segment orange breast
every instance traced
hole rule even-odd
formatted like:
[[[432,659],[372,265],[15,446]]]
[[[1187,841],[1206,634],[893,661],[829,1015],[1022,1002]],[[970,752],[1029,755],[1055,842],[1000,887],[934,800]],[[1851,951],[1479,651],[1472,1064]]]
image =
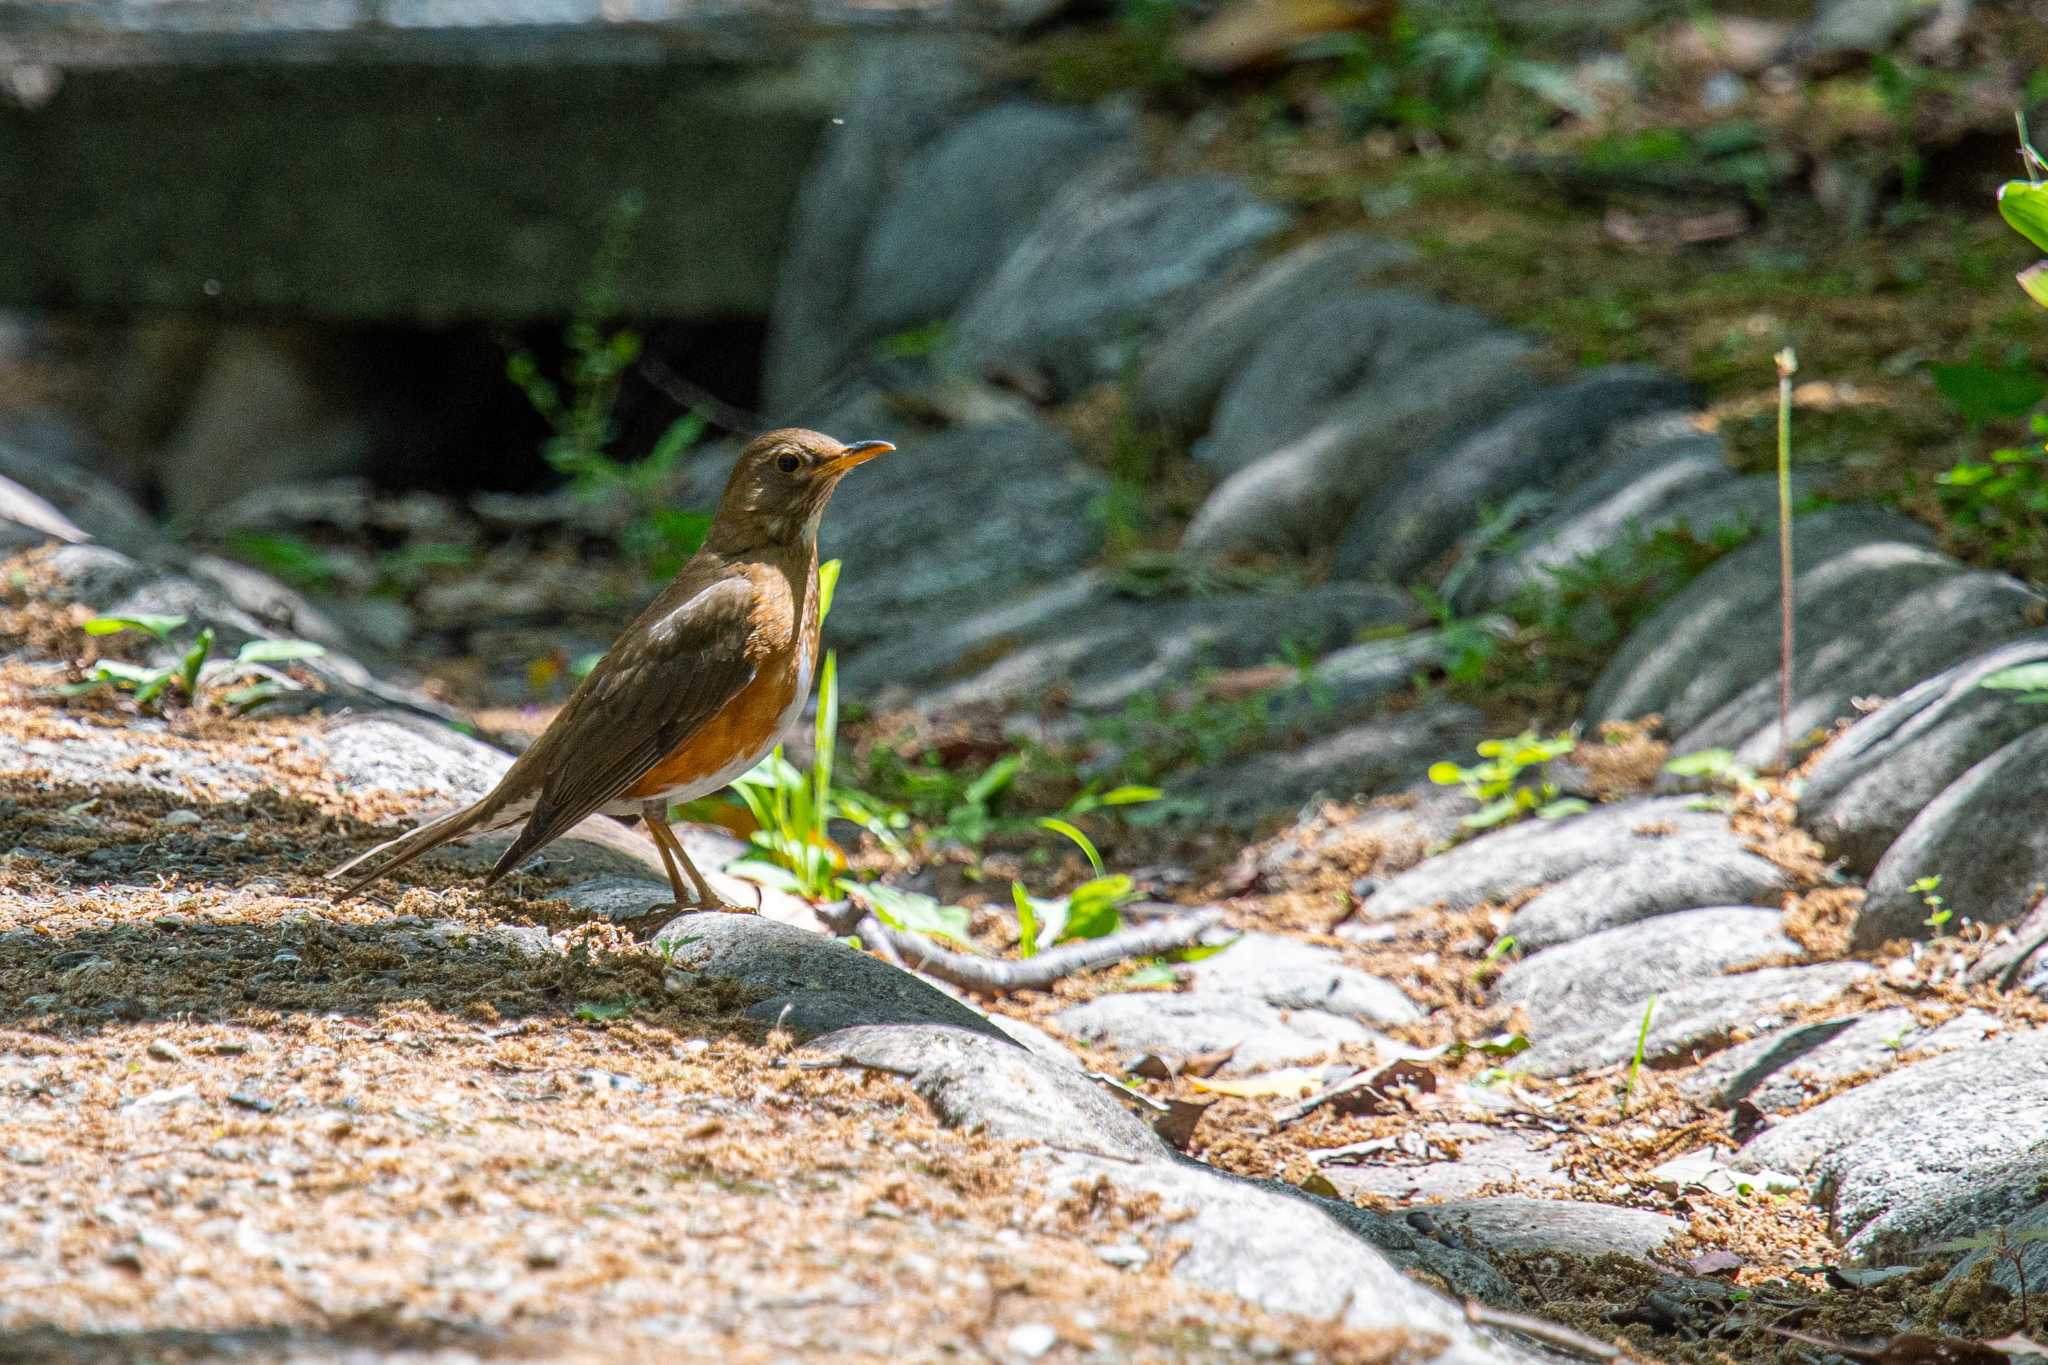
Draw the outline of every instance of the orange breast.
[[[792,666],[767,666],[725,706],[622,795],[637,800],[651,799],[698,786],[715,775],[737,766],[749,767],[769,750],[779,737],[778,731],[796,699],[798,671]]]

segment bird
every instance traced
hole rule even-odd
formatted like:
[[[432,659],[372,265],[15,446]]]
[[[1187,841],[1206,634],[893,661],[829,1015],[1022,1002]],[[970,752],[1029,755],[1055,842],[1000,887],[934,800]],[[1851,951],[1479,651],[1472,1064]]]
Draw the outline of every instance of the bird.
[[[878,439],[845,444],[815,431],[788,427],[757,436],[741,449],[700,548],[649,606],[621,633],[539,737],[522,753],[487,795],[345,862],[327,875],[351,896],[430,851],[472,833],[524,825],[484,879],[487,887],[595,812],[642,819],[660,855],[678,907],[745,911],[716,894],[668,824],[670,806],[710,794],[749,771],[775,748],[804,707],[815,672],[819,642],[818,527],[832,494],[849,471],[896,447]]]

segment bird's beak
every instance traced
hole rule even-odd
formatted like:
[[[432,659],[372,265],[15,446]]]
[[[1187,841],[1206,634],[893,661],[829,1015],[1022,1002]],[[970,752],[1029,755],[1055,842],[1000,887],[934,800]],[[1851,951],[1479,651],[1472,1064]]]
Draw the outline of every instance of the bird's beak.
[[[895,450],[893,444],[886,441],[870,440],[848,444],[829,462],[828,467],[833,473],[843,472],[866,462],[880,455]]]

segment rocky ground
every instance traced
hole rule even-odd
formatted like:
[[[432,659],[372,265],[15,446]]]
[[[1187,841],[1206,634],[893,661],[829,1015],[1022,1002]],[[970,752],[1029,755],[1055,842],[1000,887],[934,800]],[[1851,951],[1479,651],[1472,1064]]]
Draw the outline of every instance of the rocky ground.
[[[826,547],[845,567],[828,629],[845,701],[841,778],[913,810],[900,847],[841,827],[855,876],[961,903],[974,952],[1014,960],[1022,931],[1004,882],[1070,891],[1088,869],[1024,820],[1120,782],[1160,782],[1163,800],[1080,820],[1134,884],[1133,926],[1213,912],[1196,953],[1147,953],[1024,992],[963,991],[900,934],[849,947],[840,910],[720,874],[761,916],[642,921],[666,891],[640,834],[599,819],[492,892],[474,885],[489,846],[428,860],[374,900],[336,901],[318,874],[402,820],[486,787],[641,593],[641,570],[605,552],[630,507],[575,497],[452,499],[329,484],[253,494],[205,529],[214,542],[319,548],[312,591],[173,539],[68,456],[64,427],[20,421],[0,432],[0,636],[0,1153],[17,1196],[0,1205],[0,1357],[34,1359],[617,1357],[1476,1360],[1544,1354],[1694,1360],[1993,1360],[2032,1352],[2048,1098],[2048,843],[2032,810],[2045,713],[1984,679],[2048,659],[2048,601],[1841,477],[1802,486],[1791,769],[1779,768],[1776,489],[1737,460],[1691,377],[1640,364],[1572,365],[1548,339],[1443,297],[1415,246],[1326,221],[1159,140],[1126,111],[1027,100],[951,39],[868,48],[848,121],[809,171],[775,322],[768,385],[778,414],[898,448],[838,495]],[[221,653],[292,637],[326,652],[271,664],[272,697],[243,715],[216,686],[147,715],[130,695],[66,690],[101,666],[179,656],[82,629],[92,616],[180,615]],[[1476,795],[1429,770],[1531,726],[1527,818],[1475,829]],[[1020,774],[978,836],[957,815],[975,777],[1016,755]],[[731,453],[710,449],[666,496],[707,506]],[[699,859],[728,870],[745,846],[712,824],[690,834]]]

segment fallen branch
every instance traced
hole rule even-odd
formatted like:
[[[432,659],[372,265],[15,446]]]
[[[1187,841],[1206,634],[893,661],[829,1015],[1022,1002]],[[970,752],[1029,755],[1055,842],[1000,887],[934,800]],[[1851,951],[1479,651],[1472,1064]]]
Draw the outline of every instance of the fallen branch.
[[[1467,1300],[1464,1305],[1465,1319],[1474,1325],[1515,1332],[1566,1352],[1601,1361],[1615,1361],[1623,1356],[1621,1348],[1548,1320],[1492,1307],[1476,1300]]]
[[[1189,946],[1223,919],[1222,909],[1208,909],[1175,919],[1148,924],[1098,938],[1071,942],[1047,950],[1031,958],[1014,960],[982,958],[942,948],[923,936],[890,928],[864,907],[849,904],[821,909],[820,914],[836,934],[853,934],[879,951],[893,951],[905,967],[964,989],[992,994],[1046,988],[1065,977],[1132,958],[1150,956]]]

